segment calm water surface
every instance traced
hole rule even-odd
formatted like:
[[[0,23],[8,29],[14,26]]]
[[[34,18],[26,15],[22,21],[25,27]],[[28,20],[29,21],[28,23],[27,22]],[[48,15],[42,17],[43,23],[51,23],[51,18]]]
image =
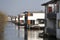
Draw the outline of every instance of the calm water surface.
[[[24,40],[24,31],[23,27],[20,27],[20,30],[18,32],[18,26],[17,26],[14,24],[10,22],[8,22],[5,28],[4,33],[4,40]],[[29,33],[28,38],[30,40],[43,40],[43,39],[38,37],[38,35],[39,31],[28,31],[28,35]],[[48,40],[56,40],[56,39],[52,37],[53,38],[49,37],[45,39]]]
[[[23,29],[20,29],[19,32],[17,26],[10,22],[8,22],[5,28],[4,33],[4,39],[7,40],[24,40],[24,39],[23,35],[24,31]]]

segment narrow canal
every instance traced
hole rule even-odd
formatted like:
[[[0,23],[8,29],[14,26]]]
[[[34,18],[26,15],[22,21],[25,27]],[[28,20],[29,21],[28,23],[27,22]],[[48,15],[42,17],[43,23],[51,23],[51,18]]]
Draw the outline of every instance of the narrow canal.
[[[10,22],[8,22],[5,28],[4,33],[4,40],[24,40],[24,28],[22,27],[21,26],[19,32],[18,30],[18,26],[17,26],[14,24]],[[38,31],[28,31],[28,40],[43,40],[43,39],[39,37],[38,33],[40,32]],[[56,40],[56,38],[52,37],[47,37],[49,38],[45,38],[45,40]]]

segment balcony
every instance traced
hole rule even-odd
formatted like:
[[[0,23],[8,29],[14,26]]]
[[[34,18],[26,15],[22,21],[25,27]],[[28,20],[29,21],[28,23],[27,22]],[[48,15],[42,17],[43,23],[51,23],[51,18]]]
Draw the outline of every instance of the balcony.
[[[48,19],[56,19],[56,13],[48,13],[47,16]]]

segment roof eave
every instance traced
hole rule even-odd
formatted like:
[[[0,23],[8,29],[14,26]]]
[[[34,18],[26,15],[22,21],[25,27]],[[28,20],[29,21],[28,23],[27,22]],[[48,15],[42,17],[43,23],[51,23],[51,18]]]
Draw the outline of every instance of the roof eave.
[[[45,6],[49,4],[56,3],[56,1],[48,1],[50,2],[43,3],[42,6]]]

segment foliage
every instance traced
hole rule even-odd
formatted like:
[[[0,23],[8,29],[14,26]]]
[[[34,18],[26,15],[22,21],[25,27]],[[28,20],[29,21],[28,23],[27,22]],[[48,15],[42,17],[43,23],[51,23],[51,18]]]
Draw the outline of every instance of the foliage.
[[[4,31],[4,25],[5,25],[7,20],[7,16],[2,12],[0,12],[0,40],[3,40],[4,36],[3,37]]]

